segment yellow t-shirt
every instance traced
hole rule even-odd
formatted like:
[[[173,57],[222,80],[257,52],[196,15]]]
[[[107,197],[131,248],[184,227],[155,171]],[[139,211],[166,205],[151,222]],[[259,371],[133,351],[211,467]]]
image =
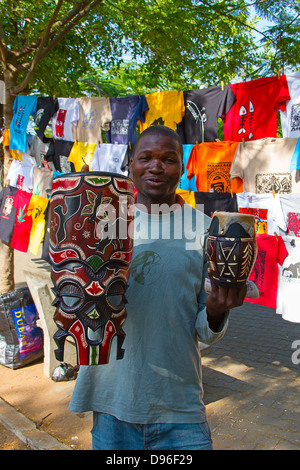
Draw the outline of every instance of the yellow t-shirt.
[[[90,165],[94,155],[97,143],[75,142],[74,143],[68,158],[68,161],[73,163],[75,168],[75,172],[80,172],[83,165],[86,164]]]
[[[194,208],[196,208],[195,196],[193,191],[184,190],[179,188],[177,189],[176,190],[177,195],[178,194],[184,199],[185,203],[190,205]]]
[[[239,178],[235,178],[232,182],[230,178],[230,171],[232,163],[238,144],[238,142],[232,141],[222,141],[220,142],[206,142],[199,144],[195,144],[192,150],[186,166],[188,170],[187,176],[190,180],[195,174],[197,191],[202,192],[232,192],[237,193],[243,191],[243,181]]]
[[[182,91],[163,91],[145,95],[149,109],[145,113],[145,122],[143,123],[139,121],[141,132],[150,126],[158,124],[167,126],[176,131],[176,126],[182,119],[185,112],[184,97]]]
[[[27,212],[27,214],[32,216],[33,221],[30,236],[28,249],[32,254],[37,255],[41,243],[44,237],[45,229],[45,212],[49,203],[49,199],[33,194],[31,197]]]

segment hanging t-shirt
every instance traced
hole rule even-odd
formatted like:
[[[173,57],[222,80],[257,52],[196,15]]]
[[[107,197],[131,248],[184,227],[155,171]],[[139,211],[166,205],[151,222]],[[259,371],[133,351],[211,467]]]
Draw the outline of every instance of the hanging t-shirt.
[[[34,158],[22,152],[22,161],[18,160],[13,160],[7,174],[7,180],[11,186],[13,186],[28,192],[31,192],[33,187],[33,169],[36,165],[36,162]]]
[[[194,146],[192,150],[186,166],[188,170],[187,176],[190,180],[195,174],[196,178],[197,191],[208,192],[238,192],[243,191],[240,179],[231,183],[230,176],[230,171],[232,163],[238,143],[239,142],[223,141],[220,142],[205,142]]]
[[[295,323],[300,323],[299,297],[300,287],[300,240],[289,237],[283,237],[283,238],[288,254],[283,263],[279,268],[279,274],[278,287],[277,300],[276,313],[281,314],[283,319]]]
[[[13,149],[23,151],[25,154],[27,151],[27,128],[29,121],[31,115],[34,119],[36,115],[37,101],[37,97],[31,96],[27,96],[19,95],[14,99],[13,112],[13,116],[12,120],[10,124],[10,148]]]
[[[194,191],[190,191],[181,189],[176,189],[176,193],[183,199],[186,204],[188,204],[194,208],[196,208],[196,204],[195,200]]]
[[[95,143],[80,142],[76,141],[73,145],[69,155],[68,162],[70,162],[74,165],[76,173],[77,172],[81,171],[82,166],[86,164],[90,166],[97,144]]]
[[[271,194],[257,194],[244,192],[237,194],[238,213],[253,214],[255,218],[255,226],[257,235],[265,233],[272,235],[275,233],[279,235],[281,231],[285,230],[286,226],[280,202],[280,195],[276,194],[274,196]]]
[[[106,133],[107,143],[118,144],[129,144],[133,147],[137,138],[136,133],[137,121],[144,122],[145,116],[145,111],[149,108],[145,96],[145,95],[131,95],[124,97],[114,97],[110,98],[110,103],[112,116],[112,120],[110,126],[110,130]]]
[[[127,170],[122,170],[123,161],[126,155],[128,145],[116,144],[102,144],[97,146],[91,164],[91,168],[96,171],[103,171],[113,173],[122,174],[126,176],[128,175]]]
[[[53,171],[49,169],[45,168],[34,167],[33,170],[33,194],[40,196],[44,198],[47,198],[51,196],[51,187],[53,176]]]
[[[199,143],[207,141],[216,141],[218,132],[218,118],[224,119],[229,110],[236,100],[235,95],[227,84],[223,89],[219,86],[209,87],[209,88],[186,91],[183,91],[185,108],[185,114],[177,127],[177,132],[180,136],[184,144],[195,144],[197,140]]]
[[[17,191],[18,193],[18,188],[9,185],[3,188],[0,193],[0,239],[6,243],[10,243],[14,227],[16,215],[16,209],[14,205],[14,201]]]
[[[283,216],[284,221],[284,225],[283,230],[278,233],[281,235],[287,235],[295,237],[300,237],[300,194],[280,194],[280,204]]]
[[[290,98],[286,75],[281,75],[279,79],[278,76],[260,78],[256,80],[229,85],[236,97],[236,101],[224,118],[224,140],[246,141],[260,139],[266,137],[277,137],[277,110],[285,111],[286,103]]]
[[[48,162],[53,162],[55,170],[56,170],[62,173],[67,173],[74,172],[75,168],[73,163],[68,161],[69,156],[74,143],[73,141],[55,140],[54,142],[52,141],[50,145],[47,153],[45,158],[46,158]]]
[[[230,172],[231,178],[240,177],[243,181],[243,187],[245,192],[250,192],[258,194],[275,192],[281,194],[285,193],[300,192],[300,183],[296,181],[295,174],[289,173],[290,164],[298,139],[286,138],[265,138],[250,142],[239,143],[235,155]]]
[[[22,252],[27,252],[29,243],[30,233],[32,226],[32,219],[31,215],[28,215],[28,210],[31,210],[31,207],[29,207],[32,194],[26,191],[18,190],[15,197],[14,202],[14,206],[16,209],[16,213],[15,224],[13,232],[10,246],[15,249]]]
[[[283,137],[300,137],[300,70],[286,75],[287,82],[291,99],[286,103],[286,108],[284,111],[280,110],[280,117],[281,121],[282,133]]]
[[[29,241],[28,250],[36,256],[38,254],[39,248],[44,236],[45,230],[45,214],[49,201],[49,199],[39,196],[34,194],[30,200],[30,204],[28,210],[28,215],[31,215],[32,219],[32,228],[31,228]]]
[[[29,154],[33,157],[35,158],[37,166],[53,170],[54,168],[53,162],[48,162],[47,160],[47,156],[52,139],[48,139],[44,138],[44,140],[42,140],[36,135],[31,145]]]
[[[237,199],[236,193],[224,193],[216,192],[212,193],[206,192],[195,192],[196,207],[199,206],[198,210],[204,212],[207,216],[212,217],[215,211],[238,212]]]
[[[37,110],[36,114],[35,123],[37,127],[36,132],[40,139],[43,140],[45,131],[48,124],[53,115],[57,112],[59,108],[58,99],[50,96],[43,97],[38,97],[37,104]]]
[[[193,147],[193,144],[183,144],[183,155],[184,173],[181,177],[179,182],[178,189],[186,190],[197,191],[196,181],[196,177],[195,176],[191,178],[191,180],[188,179],[187,175],[188,171],[186,167],[188,161]]]
[[[101,130],[109,131],[109,125],[112,119],[112,116],[109,98],[101,97],[79,97],[79,119],[76,128],[76,139],[80,142],[97,143],[102,141]]]
[[[62,139],[68,141],[75,141],[73,130],[73,126],[77,125],[79,118],[79,103],[78,98],[58,98],[58,103],[59,107],[58,110],[51,119],[52,125],[52,137],[56,139]]]
[[[257,236],[257,242],[258,252],[256,261],[252,271],[249,276],[249,280],[253,281],[259,290],[259,298],[253,299],[246,298],[245,301],[272,308],[276,308],[276,303],[278,284],[278,264],[281,266],[288,253],[283,240],[281,236],[276,237],[275,235],[262,234]]]
[[[3,148],[11,146],[10,145],[10,130],[9,128],[5,128],[3,135],[3,140],[2,142]]]
[[[185,109],[183,93],[182,91],[170,90],[172,91],[167,91],[157,92],[145,95],[149,108],[145,115],[145,121],[140,123],[140,130],[141,132],[147,128],[154,125],[163,125],[172,129],[175,130],[177,125],[182,119],[185,113]]]
[[[299,170],[300,168],[300,138],[298,138],[297,144],[293,153],[290,165],[289,172],[291,173],[296,170]],[[297,179],[297,174],[296,177]],[[299,174],[298,177],[299,179]]]

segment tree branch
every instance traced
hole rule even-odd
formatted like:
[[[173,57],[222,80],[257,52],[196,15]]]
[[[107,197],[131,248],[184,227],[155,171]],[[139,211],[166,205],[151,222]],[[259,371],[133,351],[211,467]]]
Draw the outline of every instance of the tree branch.
[[[41,39],[38,40],[39,44],[36,54],[30,64],[29,70],[26,76],[20,84],[15,86],[9,91],[16,94],[23,90],[28,84],[37,64],[51,51],[76,24],[103,0],[95,0],[91,2],[80,2],[69,14],[64,17],[64,19],[55,23],[57,16],[64,0],[59,0],[55,10]],[[57,26],[63,24],[68,21],[66,27],[62,30],[59,33],[43,50],[43,48],[51,33],[51,30],[54,24]],[[70,21],[70,17],[74,18],[72,22]]]

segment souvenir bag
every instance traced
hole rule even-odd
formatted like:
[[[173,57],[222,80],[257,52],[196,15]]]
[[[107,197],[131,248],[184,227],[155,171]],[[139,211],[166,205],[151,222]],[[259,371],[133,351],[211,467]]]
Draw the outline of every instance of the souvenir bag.
[[[65,338],[69,335],[74,339],[77,353],[77,361],[79,365],[94,365],[108,363],[112,340],[117,337],[117,359],[121,359],[125,353],[122,347],[125,336],[122,326],[127,316],[125,293],[129,276],[129,271],[133,248],[133,183],[128,177],[115,174],[95,171],[88,173],[75,173],[60,175],[53,180],[50,204],[50,229],[49,252],[52,267],[51,272],[55,297],[53,304],[56,308],[54,320],[58,328],[54,338],[58,347],[55,351],[56,359],[63,362]]]
[[[43,349],[43,330],[37,325],[38,313],[28,287],[22,287],[0,295],[0,364],[10,368],[15,369],[26,366],[42,358],[44,354]]]
[[[212,277],[214,282],[217,286],[232,287],[241,287],[246,284],[255,262],[257,254],[257,244],[255,230],[255,217],[250,214],[245,214],[225,212],[214,212],[212,220],[209,229],[207,244],[207,253]]]

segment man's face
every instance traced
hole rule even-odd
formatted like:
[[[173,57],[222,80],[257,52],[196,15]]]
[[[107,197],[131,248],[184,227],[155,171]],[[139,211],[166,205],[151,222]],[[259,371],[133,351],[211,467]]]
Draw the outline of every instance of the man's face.
[[[168,136],[162,135],[154,135],[148,134],[139,140],[133,160],[130,163],[130,171],[136,188],[139,195],[153,203],[173,203],[174,196],[184,169],[179,145],[177,141]]]

